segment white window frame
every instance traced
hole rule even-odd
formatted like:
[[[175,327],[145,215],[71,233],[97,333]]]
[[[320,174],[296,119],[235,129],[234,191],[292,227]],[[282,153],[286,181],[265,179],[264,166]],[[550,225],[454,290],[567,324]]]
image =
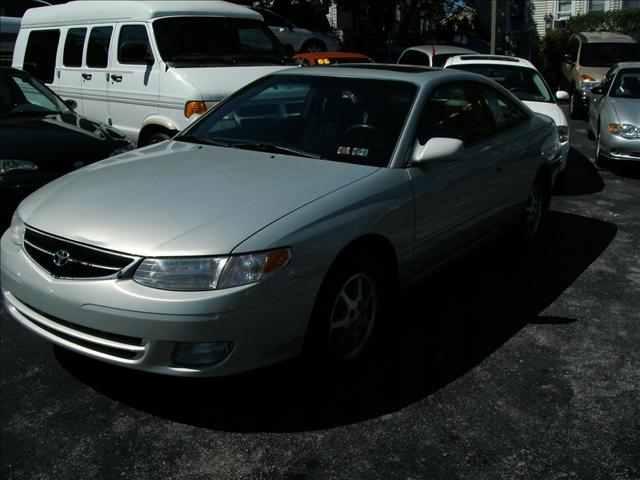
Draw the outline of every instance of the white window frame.
[[[565,12],[561,12],[560,9],[560,0],[556,0],[555,3],[555,20],[557,21],[561,21],[569,19],[575,12],[575,0],[571,0],[571,5],[570,10],[567,14],[566,10]]]
[[[584,13],[588,13],[594,11],[601,11],[605,12],[609,11],[611,7],[610,2],[611,4],[610,0],[605,0],[604,3],[604,9],[602,10],[592,10],[591,8],[593,1],[594,0],[588,0],[586,3],[586,12]]]

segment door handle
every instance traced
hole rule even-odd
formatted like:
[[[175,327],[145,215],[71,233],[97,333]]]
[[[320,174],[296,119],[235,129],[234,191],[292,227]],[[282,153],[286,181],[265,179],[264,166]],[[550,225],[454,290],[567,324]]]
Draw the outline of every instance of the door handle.
[[[83,73],[82,76],[83,79],[87,80],[91,80],[92,78],[92,74],[89,74]]]
[[[111,79],[116,82],[121,82],[122,80],[122,75],[111,74]]]

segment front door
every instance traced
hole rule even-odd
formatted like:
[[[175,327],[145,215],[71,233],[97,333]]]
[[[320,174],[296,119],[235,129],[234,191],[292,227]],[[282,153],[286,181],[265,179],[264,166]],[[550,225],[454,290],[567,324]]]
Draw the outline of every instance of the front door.
[[[83,53],[87,32],[87,28],[70,28],[66,34],[63,52],[62,66],[58,67],[58,76],[56,88],[56,92],[65,100],[71,99],[77,102],[76,112],[82,115],[84,114],[82,98],[82,93]]]
[[[415,140],[423,146],[430,138],[441,137],[458,138],[464,142],[465,152],[461,158],[448,162],[431,162],[425,165],[410,167],[409,172],[414,192],[415,212],[415,237],[416,276],[426,267],[433,266],[471,242],[470,236],[480,236],[479,228],[497,202],[496,171],[505,160],[503,151],[494,149],[495,141],[491,137],[495,129],[493,120],[476,93],[478,84],[470,82],[458,82],[437,86],[427,101]]]
[[[133,142],[137,142],[139,133],[144,121],[148,116],[158,113],[159,75],[159,63],[155,59],[150,44],[146,24],[123,24],[118,27],[116,35],[117,39],[117,47],[112,49],[112,53],[109,71],[109,89],[108,93],[110,114],[113,126],[123,133]]]
[[[108,123],[109,115],[108,95],[109,79],[108,65],[109,61],[109,54],[113,25],[92,27],[89,34],[89,38],[85,56],[84,66],[81,71],[82,107],[84,116],[98,122]]]

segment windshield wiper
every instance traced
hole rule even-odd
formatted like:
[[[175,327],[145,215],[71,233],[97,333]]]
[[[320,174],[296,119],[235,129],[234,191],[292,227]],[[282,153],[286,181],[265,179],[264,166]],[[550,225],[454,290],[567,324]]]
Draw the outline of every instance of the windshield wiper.
[[[208,139],[199,138],[192,135],[178,135],[172,138],[176,141],[181,141],[190,143],[215,146],[226,147],[231,147],[235,145],[220,141]]]
[[[302,150],[288,147],[265,143],[234,143],[229,145],[230,147],[249,150],[271,153],[277,153],[300,156],[310,158],[319,159],[323,159],[323,156]]]

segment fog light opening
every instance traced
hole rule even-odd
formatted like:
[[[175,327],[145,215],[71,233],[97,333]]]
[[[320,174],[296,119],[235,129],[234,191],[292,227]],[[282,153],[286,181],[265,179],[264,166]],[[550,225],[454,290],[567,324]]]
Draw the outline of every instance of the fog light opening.
[[[172,356],[173,363],[180,366],[212,366],[220,363],[228,357],[232,351],[234,346],[233,342],[194,343],[188,342],[180,342],[175,347]]]

